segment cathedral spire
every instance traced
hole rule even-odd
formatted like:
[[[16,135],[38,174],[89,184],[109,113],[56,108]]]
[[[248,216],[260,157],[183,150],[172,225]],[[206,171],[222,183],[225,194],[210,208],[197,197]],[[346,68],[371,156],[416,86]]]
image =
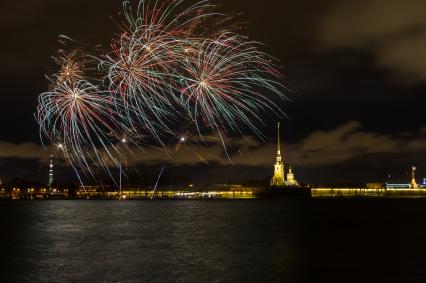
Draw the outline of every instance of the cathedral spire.
[[[284,165],[281,154],[280,135],[280,123],[278,123],[277,126],[277,130],[278,134],[277,139],[277,156],[276,161],[274,165],[274,175],[272,179],[271,180],[271,185],[274,186],[283,186],[285,181],[284,170]]]
[[[280,135],[280,123],[278,123],[277,126],[277,135],[278,133],[277,138],[277,162],[281,162],[282,161],[281,152]]]
[[[278,131],[277,140],[277,149],[278,155],[281,155],[280,144],[280,124],[278,121],[277,127]]]

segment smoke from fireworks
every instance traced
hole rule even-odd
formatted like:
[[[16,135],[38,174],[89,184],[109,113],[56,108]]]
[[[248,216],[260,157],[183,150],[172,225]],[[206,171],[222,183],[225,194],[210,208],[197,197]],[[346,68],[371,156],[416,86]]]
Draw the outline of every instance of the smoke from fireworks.
[[[267,111],[279,115],[283,112],[271,97],[283,99],[283,86],[279,84],[280,74],[272,58],[260,50],[260,45],[236,33],[235,25],[223,26],[231,22],[228,17],[213,11],[213,7],[204,0],[185,8],[183,0],[150,1],[141,0],[135,11],[129,1],[124,2],[125,23],[121,28],[122,32],[111,39],[111,50],[103,55],[90,55],[80,49],[59,52],[59,56],[54,58],[59,68],[54,74],[48,76],[51,86],[49,91],[40,95],[37,116],[42,136],[47,137],[51,143],[60,144],[66,158],[78,173],[80,169],[93,175],[93,166],[100,166],[112,177],[111,168],[121,166],[122,142],[140,145],[144,137],[165,148],[164,138],[170,133],[174,136],[174,130],[178,121],[190,119],[200,137],[204,131],[216,132],[223,140],[224,132],[242,133],[241,126],[247,127],[259,137],[262,133],[256,126],[262,122],[262,112]],[[93,72],[93,65],[97,65],[97,72]],[[217,28],[208,29],[207,25]]]

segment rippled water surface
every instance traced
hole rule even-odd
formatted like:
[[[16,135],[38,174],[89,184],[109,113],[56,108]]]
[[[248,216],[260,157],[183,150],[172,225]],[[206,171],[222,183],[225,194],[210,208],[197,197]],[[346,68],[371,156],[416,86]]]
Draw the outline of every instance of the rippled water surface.
[[[0,282],[6,282],[426,282],[426,200],[332,200],[282,199],[277,200],[223,201],[72,201],[0,202]]]

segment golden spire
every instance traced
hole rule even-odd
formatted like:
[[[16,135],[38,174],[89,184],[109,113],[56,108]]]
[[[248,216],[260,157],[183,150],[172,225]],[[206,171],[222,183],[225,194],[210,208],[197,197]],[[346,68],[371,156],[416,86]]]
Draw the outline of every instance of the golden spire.
[[[280,155],[280,123],[278,123],[278,128],[277,126],[278,130],[278,133],[277,146],[278,155]]]
[[[282,162],[281,152],[280,137],[280,123],[278,123],[277,126],[278,133],[277,140],[277,162]]]

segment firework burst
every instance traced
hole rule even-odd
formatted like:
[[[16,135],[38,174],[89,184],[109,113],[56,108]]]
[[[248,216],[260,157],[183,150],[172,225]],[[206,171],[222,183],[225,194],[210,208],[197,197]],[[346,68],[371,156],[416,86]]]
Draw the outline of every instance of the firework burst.
[[[93,166],[101,166],[111,175],[111,167],[121,167],[123,152],[122,144],[140,145],[145,138],[164,148],[163,136],[170,135],[175,138],[177,123],[190,120],[197,130],[193,132],[202,138],[203,131],[216,132],[222,140],[225,149],[224,134],[228,131],[241,134],[247,127],[258,136],[263,136],[257,126],[262,123],[262,115],[265,111],[279,115],[284,114],[278,104],[285,100],[283,93],[284,87],[279,83],[281,76],[273,58],[261,51],[261,45],[236,33],[236,25],[232,25],[231,17],[212,12],[214,8],[205,0],[186,7],[183,0],[141,0],[135,10],[129,1],[124,2],[125,21],[121,27],[121,32],[112,38],[110,51],[102,55],[90,55],[81,49],[61,50],[54,59],[59,69],[48,77],[51,87],[49,92],[40,95],[37,118],[40,125],[41,137],[46,136],[51,143],[60,144],[66,158],[77,171],[81,169],[93,176]]]
[[[167,50],[168,41],[163,36],[158,36],[144,40],[141,34],[144,31],[138,31],[131,35],[123,34],[119,40],[113,42],[113,50],[100,64],[101,68],[107,70],[108,89],[115,98],[123,101],[125,105],[123,115],[125,119],[131,127],[145,135],[150,134],[160,142],[159,129],[167,129],[165,121],[170,114],[173,107],[172,103],[168,94],[172,92],[172,86],[170,83],[170,67],[172,63]]]
[[[277,96],[283,100],[282,92],[283,86],[276,82],[280,75],[273,63],[273,58],[258,50],[258,43],[247,41],[240,36],[232,33],[225,33],[214,39],[206,39],[198,45],[195,54],[188,55],[182,60],[183,72],[179,80],[183,84],[180,93],[180,98],[196,124],[198,130],[203,127],[208,127],[220,133],[228,129],[239,132],[241,127],[241,123],[246,125],[260,137],[261,133],[256,126],[256,121],[261,123],[262,119],[259,114],[269,111],[279,115],[283,113],[279,106],[271,100],[270,96]]]
[[[100,69],[107,71],[107,82],[109,91],[125,103],[125,111],[123,115],[131,128],[145,136],[148,135],[164,146],[161,138],[162,134],[172,131],[169,126],[170,122],[176,119],[176,98],[174,94],[178,89],[177,84],[174,80],[182,50],[189,50],[192,40],[185,38],[193,22],[197,19],[208,16],[205,12],[210,6],[204,0],[186,9],[181,10],[182,1],[152,1],[140,1],[135,14],[132,10],[131,3],[126,1],[124,7],[127,23],[123,29],[123,33],[112,41],[112,52],[100,59]]]
[[[41,136],[46,136],[52,144],[59,145],[65,157],[74,168],[79,168],[93,175],[93,171],[91,168],[97,165],[107,169],[111,166],[117,166],[119,163],[118,159],[121,155],[116,146],[121,133],[123,131],[123,127],[117,119],[117,113],[114,112],[115,106],[109,95],[99,90],[99,88],[86,81],[79,81],[74,83],[70,83],[66,82],[58,82],[55,88],[48,92],[41,94],[39,98],[38,113],[37,119],[40,125]]]
[[[56,83],[66,82],[70,84],[80,81],[89,79],[94,81],[98,81],[99,73],[97,70],[97,61],[86,48],[78,45],[76,41],[68,37],[61,35],[58,41],[61,47],[56,56],[52,57],[55,64],[55,67],[47,77],[50,83],[52,88],[54,88]]]

